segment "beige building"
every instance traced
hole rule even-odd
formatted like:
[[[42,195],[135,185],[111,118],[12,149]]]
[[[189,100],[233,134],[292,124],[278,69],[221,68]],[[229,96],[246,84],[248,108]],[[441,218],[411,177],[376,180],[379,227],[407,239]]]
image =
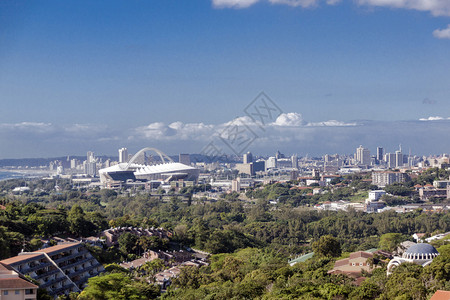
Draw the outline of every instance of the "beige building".
[[[368,272],[371,272],[373,267],[368,260],[369,258],[373,258],[373,253],[366,252],[362,251],[357,251],[359,252],[354,252],[350,254],[349,258],[344,259],[336,261],[333,270],[329,271],[329,273],[340,274],[345,274],[351,276],[358,277],[361,273],[362,269]]]
[[[30,282],[21,276],[12,268],[7,265],[0,263],[0,300],[36,300],[38,286]]]

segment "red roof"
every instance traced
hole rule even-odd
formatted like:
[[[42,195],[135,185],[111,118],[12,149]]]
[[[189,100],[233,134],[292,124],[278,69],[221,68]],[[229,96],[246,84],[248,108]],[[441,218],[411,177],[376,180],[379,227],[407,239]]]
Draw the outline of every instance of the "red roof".
[[[30,282],[19,277],[15,278],[0,278],[0,289],[33,289],[33,288],[37,289],[38,287],[39,286],[33,284]]]
[[[439,290],[429,299],[432,300],[450,300],[450,291],[447,291]]]

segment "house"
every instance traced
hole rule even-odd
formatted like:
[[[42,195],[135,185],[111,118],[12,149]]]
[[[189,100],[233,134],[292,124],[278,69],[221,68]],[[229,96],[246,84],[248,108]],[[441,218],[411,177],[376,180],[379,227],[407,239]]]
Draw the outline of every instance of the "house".
[[[371,263],[368,259],[373,258],[373,253],[362,251],[358,251],[350,254],[349,258],[342,259],[335,262],[334,268],[327,273],[334,274],[345,274],[354,277],[360,277],[362,269],[368,272],[371,272],[373,267]]]
[[[10,267],[16,272],[24,276],[28,276],[40,283],[38,287],[46,289],[50,296],[55,296],[79,291],[89,278],[95,276],[104,271],[103,267],[91,254],[82,243],[68,243],[50,247],[33,252],[22,252],[17,256],[2,260],[1,263]]]
[[[0,299],[5,300],[35,300],[37,296],[37,292],[38,286],[32,283],[27,280],[13,269],[10,266],[0,263]]]

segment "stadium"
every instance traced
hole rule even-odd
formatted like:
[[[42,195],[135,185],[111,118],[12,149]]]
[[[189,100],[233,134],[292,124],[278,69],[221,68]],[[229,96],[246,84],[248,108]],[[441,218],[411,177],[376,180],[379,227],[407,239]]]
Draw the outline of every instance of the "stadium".
[[[100,180],[102,184],[106,185],[112,182],[142,181],[161,181],[168,182],[178,180],[190,181],[197,182],[199,175],[199,169],[193,167],[179,162],[175,162],[168,156],[156,148],[146,147],[137,152],[128,162],[115,165],[99,170]],[[162,163],[151,165],[136,163],[136,161],[145,151],[153,151],[157,153]]]

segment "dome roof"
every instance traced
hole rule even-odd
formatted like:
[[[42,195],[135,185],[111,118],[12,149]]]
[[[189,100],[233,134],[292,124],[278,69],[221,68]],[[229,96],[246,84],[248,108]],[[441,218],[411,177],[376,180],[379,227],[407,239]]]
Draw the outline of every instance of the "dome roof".
[[[429,244],[425,243],[419,243],[414,245],[413,245],[406,250],[405,253],[414,254],[439,254],[439,253],[436,249],[436,248]]]
[[[438,255],[439,255],[439,253],[436,249],[436,248],[429,244],[425,243],[419,243],[414,245],[413,245],[406,250],[403,254],[402,256],[403,258],[414,259],[432,259]]]

